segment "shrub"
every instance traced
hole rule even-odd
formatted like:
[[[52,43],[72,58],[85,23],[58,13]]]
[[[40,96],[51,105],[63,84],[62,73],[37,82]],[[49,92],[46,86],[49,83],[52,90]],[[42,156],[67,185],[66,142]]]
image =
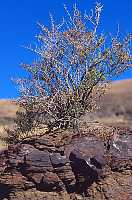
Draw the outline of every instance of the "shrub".
[[[101,13],[103,6],[97,2],[94,12],[93,10],[89,16],[87,13],[82,14],[75,5],[73,8],[73,14],[70,14],[66,6],[64,6],[68,19],[69,20],[63,19],[61,24],[56,25],[51,15],[51,27],[50,29],[39,23],[41,31],[37,38],[38,44],[36,48],[29,47],[30,50],[37,54],[38,58],[37,61],[30,64],[23,64],[22,67],[27,71],[29,75],[28,79],[21,79],[17,80],[17,83],[20,87],[21,96],[18,100],[18,104],[22,109],[22,111],[17,113],[16,128],[10,135],[10,139],[14,137],[18,138],[25,133],[30,131],[36,127],[40,127],[46,125],[50,130],[56,128],[69,128],[67,127],[77,128],[79,119],[88,111],[93,111],[96,107],[96,102],[104,90],[105,85],[111,77],[118,75],[131,66],[130,43],[131,39],[131,35],[128,35],[122,40],[119,33],[114,37],[107,35],[99,34],[98,29]]]

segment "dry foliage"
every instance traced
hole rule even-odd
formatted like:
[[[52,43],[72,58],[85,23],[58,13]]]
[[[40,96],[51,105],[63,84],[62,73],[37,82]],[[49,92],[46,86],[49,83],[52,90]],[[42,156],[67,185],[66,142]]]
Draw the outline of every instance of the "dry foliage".
[[[50,129],[58,128],[69,128],[67,127],[77,128],[79,119],[88,111],[93,111],[96,107],[96,102],[102,93],[105,85],[110,78],[118,75],[131,66],[131,56],[130,47],[131,35],[127,35],[124,39],[121,40],[119,31],[115,37],[98,33],[98,27],[99,25],[101,12],[103,7],[101,4],[97,3],[95,8],[89,15],[86,13],[82,15],[75,4],[73,8],[73,14],[70,14],[66,6],[64,6],[68,20],[63,19],[61,24],[56,25],[51,15],[51,27],[50,29],[41,24],[39,24],[41,31],[37,38],[38,44],[36,48],[29,47],[30,50],[37,54],[38,60],[30,64],[23,64],[22,67],[27,71],[29,75],[28,79],[20,79],[16,81],[20,87],[21,96],[18,100],[18,104],[23,110],[17,113],[16,128],[13,132],[9,132],[10,139],[19,138],[19,135],[29,131],[44,124]]]

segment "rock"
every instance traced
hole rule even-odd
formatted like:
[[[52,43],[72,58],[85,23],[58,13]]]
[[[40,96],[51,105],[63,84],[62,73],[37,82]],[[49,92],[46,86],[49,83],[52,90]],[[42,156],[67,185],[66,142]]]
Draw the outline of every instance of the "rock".
[[[85,200],[83,199],[92,200],[131,200],[132,192],[132,134],[125,132],[115,130],[110,137],[106,137],[105,141],[101,139],[100,134],[90,134],[86,133],[81,135],[70,135],[70,139],[63,143],[55,143],[55,140],[51,140],[42,136],[35,139],[27,140],[22,143],[10,147],[8,151],[4,151],[1,153],[0,164],[0,168],[1,172],[0,177],[0,188],[6,188],[7,192],[6,191],[2,197],[2,191],[0,190],[2,198],[11,199],[17,199],[26,200],[23,198],[30,199],[46,199],[50,200],[54,199],[67,200]],[[67,133],[66,138],[69,137]],[[53,139],[52,135],[50,139]]]
[[[51,170],[52,172],[53,168],[50,160],[49,153],[49,152],[45,150],[46,151],[41,151],[32,146],[28,144],[23,144],[20,146],[20,150],[19,150],[17,155],[14,154],[14,155],[9,156],[9,162],[11,166],[14,166],[20,169],[22,173],[38,172],[43,172],[47,170],[49,171]]]
[[[40,171],[38,172],[42,171],[46,171],[45,170],[49,171],[51,170],[52,172],[53,168],[50,160],[49,153],[48,151],[40,151],[36,149],[35,148],[32,152],[26,155],[25,154],[24,161],[24,167],[25,167],[27,172]]]
[[[65,164],[69,163],[69,159],[64,155],[65,156],[61,156],[60,153],[52,153],[51,155],[50,153],[50,158],[52,165],[54,168],[64,166]]]
[[[66,192],[61,193],[55,192],[49,192],[39,191],[35,189],[29,189],[31,190],[23,191],[17,191],[10,193],[9,198],[11,200],[19,200],[17,199],[22,200],[61,200],[65,199],[66,200],[70,200],[70,197],[68,193]]]
[[[7,174],[7,172],[4,174],[0,176],[0,183],[2,188],[2,185],[7,186],[11,188],[16,188],[18,189],[25,190],[35,187],[34,183],[31,181],[29,181],[27,177],[23,176],[20,172],[16,171],[11,172],[12,171],[8,172]]]
[[[40,184],[40,188],[42,191],[42,189],[46,191],[59,191],[63,189],[63,183],[62,183],[57,175],[58,174],[56,174],[52,172],[46,172],[46,174],[45,172],[42,180]]]
[[[72,192],[75,191],[75,183],[76,181],[74,173],[72,170],[72,168],[70,164],[71,163],[68,163],[62,167],[59,167],[55,168],[55,172],[63,183],[64,185],[64,189],[65,187],[68,192]]]
[[[68,152],[69,158],[71,162],[72,169],[75,175],[76,179],[76,186],[78,191],[84,191],[95,181],[97,181],[102,171],[102,169],[105,163],[104,154],[104,147],[103,143],[96,138],[94,137],[84,137],[79,140],[79,142],[74,142],[73,146],[71,147],[68,146]],[[72,150],[70,154],[69,156],[69,152],[70,148]],[[67,153],[67,148],[66,151]]]
[[[130,134],[126,134],[125,132],[121,134],[114,134],[114,135],[111,141],[110,151],[111,155],[111,163],[110,163],[112,170],[117,171],[122,171],[124,169],[129,170],[127,169],[132,169],[132,135]]]
[[[6,153],[7,155],[7,150],[5,151],[6,150],[2,150],[1,152],[0,150],[0,175],[4,173],[5,168],[7,167],[6,162],[7,162]]]
[[[97,199],[104,200],[131,200],[132,198],[132,182],[131,173],[129,170],[128,173],[124,174],[118,172],[114,173],[113,172],[109,174],[106,178],[101,180],[101,182],[95,183],[92,185],[89,191],[90,196],[89,200],[93,200]]]
[[[32,183],[33,181],[38,188],[43,179],[44,175],[43,173],[30,173],[27,175],[30,180],[32,180]]]
[[[12,191],[13,191],[14,187],[13,187],[9,185],[0,183],[0,200],[4,200],[2,199],[7,200],[9,199],[7,199]]]
[[[52,172],[47,172],[43,173],[32,173],[28,174],[28,178],[34,182],[36,186],[37,189],[45,191],[59,191],[63,190],[64,186],[63,184],[57,175],[58,174],[56,174]]]
[[[69,159],[65,156],[67,155],[61,156],[60,153],[54,153],[50,155],[51,161],[55,171],[58,176],[63,183],[67,190],[69,191],[73,190],[73,188],[75,184],[75,177],[73,172],[72,171],[72,170]]]
[[[47,150],[50,152],[54,152],[56,150],[54,142],[50,141],[52,140],[47,139],[46,140],[43,136],[39,138],[34,140],[34,144],[35,148],[39,149],[40,150],[44,150],[42,151]]]

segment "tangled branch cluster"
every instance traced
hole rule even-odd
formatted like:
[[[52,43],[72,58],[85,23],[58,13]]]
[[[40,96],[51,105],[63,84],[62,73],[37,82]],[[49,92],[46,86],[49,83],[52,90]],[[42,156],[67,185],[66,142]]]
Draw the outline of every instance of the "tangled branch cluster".
[[[63,19],[62,24],[56,25],[51,15],[51,28],[49,29],[40,23],[39,25],[41,32],[37,37],[38,41],[38,45],[35,49],[30,46],[29,49],[38,55],[38,60],[30,65],[28,64],[23,64],[23,68],[29,72],[29,79],[19,79],[17,82],[20,87],[21,96],[17,103],[25,110],[17,113],[17,127],[15,131],[18,135],[30,130],[35,127],[45,124],[51,129],[60,127],[62,128],[73,127],[73,128],[77,127],[78,121],[82,115],[83,115],[88,111],[92,111],[96,106],[96,100],[101,94],[105,84],[110,78],[121,73],[129,67],[131,66],[130,43],[131,39],[131,35],[128,35],[121,41],[118,33],[115,37],[109,37],[102,34],[98,34],[98,28],[102,9],[102,5],[96,4],[95,10],[91,11],[90,15],[81,13],[75,5],[73,8],[73,14],[70,14],[66,6],[64,6],[69,20]]]

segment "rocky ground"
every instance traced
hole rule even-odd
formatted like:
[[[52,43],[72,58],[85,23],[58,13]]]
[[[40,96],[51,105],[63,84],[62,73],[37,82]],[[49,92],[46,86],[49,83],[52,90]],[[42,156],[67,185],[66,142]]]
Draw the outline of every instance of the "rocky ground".
[[[82,122],[81,128],[79,133],[69,130],[65,131],[61,130],[56,130],[55,132],[45,133],[42,135],[37,137],[33,136],[14,146],[10,146],[7,150],[6,148],[0,150],[0,200],[16,200],[26,200],[73,200],[132,200],[132,130],[131,121],[132,117],[131,112],[132,108],[131,103],[132,97],[131,86],[132,80],[126,80],[128,81],[118,82],[111,86],[110,93],[106,95],[102,101],[101,111],[96,113],[96,118],[93,116],[90,117],[95,119],[91,123],[87,115]]]
[[[93,123],[88,126],[85,125],[79,134],[74,133],[69,130],[60,133],[59,130],[55,133],[45,134],[43,136],[35,138],[33,137],[15,146],[10,146],[9,150],[1,151],[0,168],[1,175],[0,178],[0,199],[11,199],[29,200],[34,199],[38,200],[42,199],[53,200],[57,199],[76,200],[81,200],[85,199],[90,200],[132,200],[132,130],[126,129],[121,129],[109,128],[99,123]]]

